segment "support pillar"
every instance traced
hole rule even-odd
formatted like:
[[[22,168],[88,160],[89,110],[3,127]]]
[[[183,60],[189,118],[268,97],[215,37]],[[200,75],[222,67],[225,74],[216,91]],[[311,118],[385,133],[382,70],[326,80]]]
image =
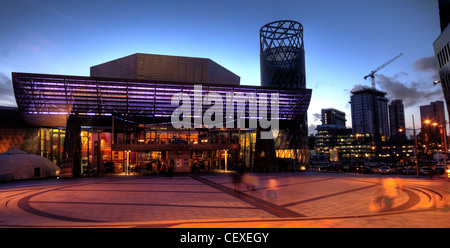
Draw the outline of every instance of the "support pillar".
[[[67,121],[65,137],[64,143],[62,160],[61,165],[60,178],[73,178],[80,177],[81,173],[81,127],[78,121],[75,116],[70,116]]]

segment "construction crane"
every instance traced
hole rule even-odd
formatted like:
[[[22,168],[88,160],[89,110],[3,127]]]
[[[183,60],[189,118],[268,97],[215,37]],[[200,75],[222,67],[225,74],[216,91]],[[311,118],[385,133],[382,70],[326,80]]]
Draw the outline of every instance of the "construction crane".
[[[374,70],[371,71],[369,75],[364,76],[365,81],[368,77],[371,77],[372,84],[372,88],[375,89],[375,73],[379,71],[381,69],[388,65],[403,55],[403,53],[400,53],[400,54],[388,61]]]

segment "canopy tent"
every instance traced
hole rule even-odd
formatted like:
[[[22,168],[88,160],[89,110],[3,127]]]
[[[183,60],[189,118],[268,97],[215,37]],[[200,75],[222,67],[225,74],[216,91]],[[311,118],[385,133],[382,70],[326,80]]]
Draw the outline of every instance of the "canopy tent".
[[[0,180],[13,179],[27,179],[45,177],[54,177],[58,175],[60,168],[55,164],[47,159],[37,155],[27,153],[17,148],[15,148],[0,154]]]

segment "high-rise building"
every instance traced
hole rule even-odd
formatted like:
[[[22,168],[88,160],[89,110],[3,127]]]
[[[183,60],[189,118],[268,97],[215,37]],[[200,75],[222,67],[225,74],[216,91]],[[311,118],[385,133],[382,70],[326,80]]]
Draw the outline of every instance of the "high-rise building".
[[[428,105],[424,105],[420,106],[421,123],[422,127],[422,128],[427,127],[432,129],[435,133],[435,137],[440,137],[440,131],[438,126],[433,126],[430,124],[426,127],[427,123],[425,122],[434,123],[445,123],[445,118],[444,105],[443,101],[437,101],[433,102],[429,102],[431,103]]]
[[[445,31],[444,30],[448,25],[450,22],[450,0],[439,0],[439,5],[440,23],[441,31]]]
[[[336,125],[345,127],[346,123],[346,113],[333,108],[329,108],[327,109],[323,109],[321,110],[322,118],[322,125]]]
[[[351,100],[352,129],[355,135],[363,137],[370,137],[372,150],[371,152],[376,153],[381,152],[382,146],[382,142],[388,139],[389,135],[388,108],[388,99],[384,96],[388,93],[372,88],[363,88],[358,90],[352,91]]]
[[[352,124],[354,134],[355,133],[364,133],[379,134],[385,138],[389,137],[388,110],[387,105],[388,101],[385,95],[388,93],[370,88],[366,88],[356,91],[352,91],[351,102]]]
[[[390,133],[391,137],[398,138],[404,138],[406,137],[404,129],[405,129],[405,118],[403,101],[401,100],[392,100],[390,105],[389,106],[389,113]],[[398,130],[402,129],[402,131]]]
[[[428,105],[424,105],[420,106],[421,124],[422,122],[422,126],[426,120],[430,121],[432,123],[436,122],[437,123],[444,123],[445,121],[444,105],[443,101],[436,101],[434,102],[430,102],[430,104]]]
[[[332,108],[328,108],[326,109],[322,109],[322,125],[317,125],[317,133],[315,137],[316,138],[315,142],[317,154],[322,156],[329,157],[330,151],[339,151],[339,157],[350,157],[352,149],[352,144],[354,141],[351,128],[346,128],[346,116],[345,112]]]
[[[448,25],[450,21],[450,0],[439,0],[439,7],[440,19],[441,33],[438,37],[433,44],[435,55],[438,63],[439,69],[440,80],[446,104],[447,108],[447,111],[450,111],[450,25]]]

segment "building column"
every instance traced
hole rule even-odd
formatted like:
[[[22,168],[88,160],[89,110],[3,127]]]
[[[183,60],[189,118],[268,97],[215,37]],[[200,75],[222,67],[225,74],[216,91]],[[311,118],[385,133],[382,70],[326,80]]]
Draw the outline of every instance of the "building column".
[[[60,178],[70,178],[79,177],[81,174],[81,127],[78,121],[75,116],[70,116],[67,121],[65,138],[64,143],[62,160],[61,165]]]

